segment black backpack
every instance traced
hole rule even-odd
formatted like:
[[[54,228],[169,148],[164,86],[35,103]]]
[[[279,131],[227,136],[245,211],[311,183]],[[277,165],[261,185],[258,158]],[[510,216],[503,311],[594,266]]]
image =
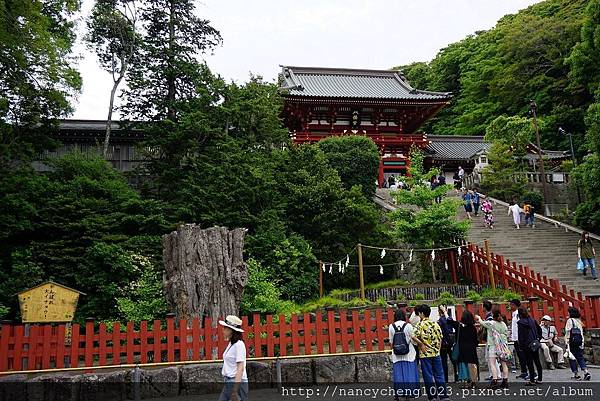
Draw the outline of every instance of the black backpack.
[[[569,345],[575,347],[581,347],[583,344],[583,336],[580,328],[575,325],[575,321],[573,319],[573,326],[570,330]]]
[[[399,329],[394,323],[393,325],[395,332],[393,338],[393,353],[396,355],[405,355],[409,353],[409,345],[404,332],[404,329],[407,323],[403,323],[405,324]]]

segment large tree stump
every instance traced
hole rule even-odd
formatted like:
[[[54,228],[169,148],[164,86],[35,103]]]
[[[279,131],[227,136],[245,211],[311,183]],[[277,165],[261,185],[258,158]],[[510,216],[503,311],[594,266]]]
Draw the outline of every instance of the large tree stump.
[[[180,226],[177,230],[163,237],[163,257],[165,268],[163,282],[167,302],[178,318],[183,319],[210,317],[215,321],[218,317],[223,317],[229,314],[238,314],[243,291],[248,279],[248,271],[243,259],[244,236],[247,230],[239,228],[232,230],[222,227],[203,229],[193,223]]]

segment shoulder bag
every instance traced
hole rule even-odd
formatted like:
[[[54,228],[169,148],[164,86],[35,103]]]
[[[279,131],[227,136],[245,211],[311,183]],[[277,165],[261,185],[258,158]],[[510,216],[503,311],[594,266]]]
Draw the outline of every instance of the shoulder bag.
[[[460,353],[459,343],[460,337],[460,333],[461,325],[459,321],[458,323],[458,328],[457,333],[456,340],[454,344],[451,349],[450,357],[453,362],[455,362],[458,360]]]
[[[532,332],[534,335],[534,340],[530,343],[528,347],[530,351],[534,352],[532,353],[538,352],[541,346],[541,344],[539,340],[537,330],[533,330],[535,329],[530,325],[530,328]],[[535,321],[534,324],[535,326]]]

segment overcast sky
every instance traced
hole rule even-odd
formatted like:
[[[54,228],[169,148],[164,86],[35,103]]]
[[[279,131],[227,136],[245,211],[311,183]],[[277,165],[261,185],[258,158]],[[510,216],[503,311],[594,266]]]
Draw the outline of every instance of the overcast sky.
[[[212,70],[227,79],[242,83],[253,73],[271,81],[276,79],[280,64],[286,65],[384,69],[417,61],[430,61],[440,49],[477,31],[492,28],[503,15],[515,12],[541,0],[197,0],[197,14],[211,21],[212,26],[219,30],[224,40],[223,46],[215,50],[214,55],[204,56]],[[89,53],[80,44],[76,49],[82,56],[79,67],[83,80],[83,91],[75,103],[76,111],[72,118],[93,119],[105,119],[107,112],[108,98],[112,84],[109,74],[99,68],[95,55]],[[85,17],[93,4],[93,0],[83,0],[82,12]]]

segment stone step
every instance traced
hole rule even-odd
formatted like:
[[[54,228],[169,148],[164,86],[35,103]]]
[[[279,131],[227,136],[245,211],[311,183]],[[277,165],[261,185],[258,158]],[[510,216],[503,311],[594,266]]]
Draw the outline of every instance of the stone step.
[[[517,230],[513,224],[512,217],[508,216],[506,207],[494,205],[494,214],[496,221],[495,228],[491,230],[484,227],[481,216],[474,218],[468,237],[471,242],[481,244],[485,238],[489,240],[492,252],[501,255],[512,263],[516,262],[517,266],[529,266],[531,270],[550,279],[556,279],[560,282],[576,292],[589,293],[600,293],[600,281],[594,281],[589,278],[584,278],[580,272],[576,270],[577,258],[577,242],[579,238],[578,234],[566,231],[561,227],[557,227],[550,223],[543,222],[538,220],[535,228],[527,227],[522,222],[521,229]],[[465,215],[461,208],[458,214],[459,219],[464,219]]]

